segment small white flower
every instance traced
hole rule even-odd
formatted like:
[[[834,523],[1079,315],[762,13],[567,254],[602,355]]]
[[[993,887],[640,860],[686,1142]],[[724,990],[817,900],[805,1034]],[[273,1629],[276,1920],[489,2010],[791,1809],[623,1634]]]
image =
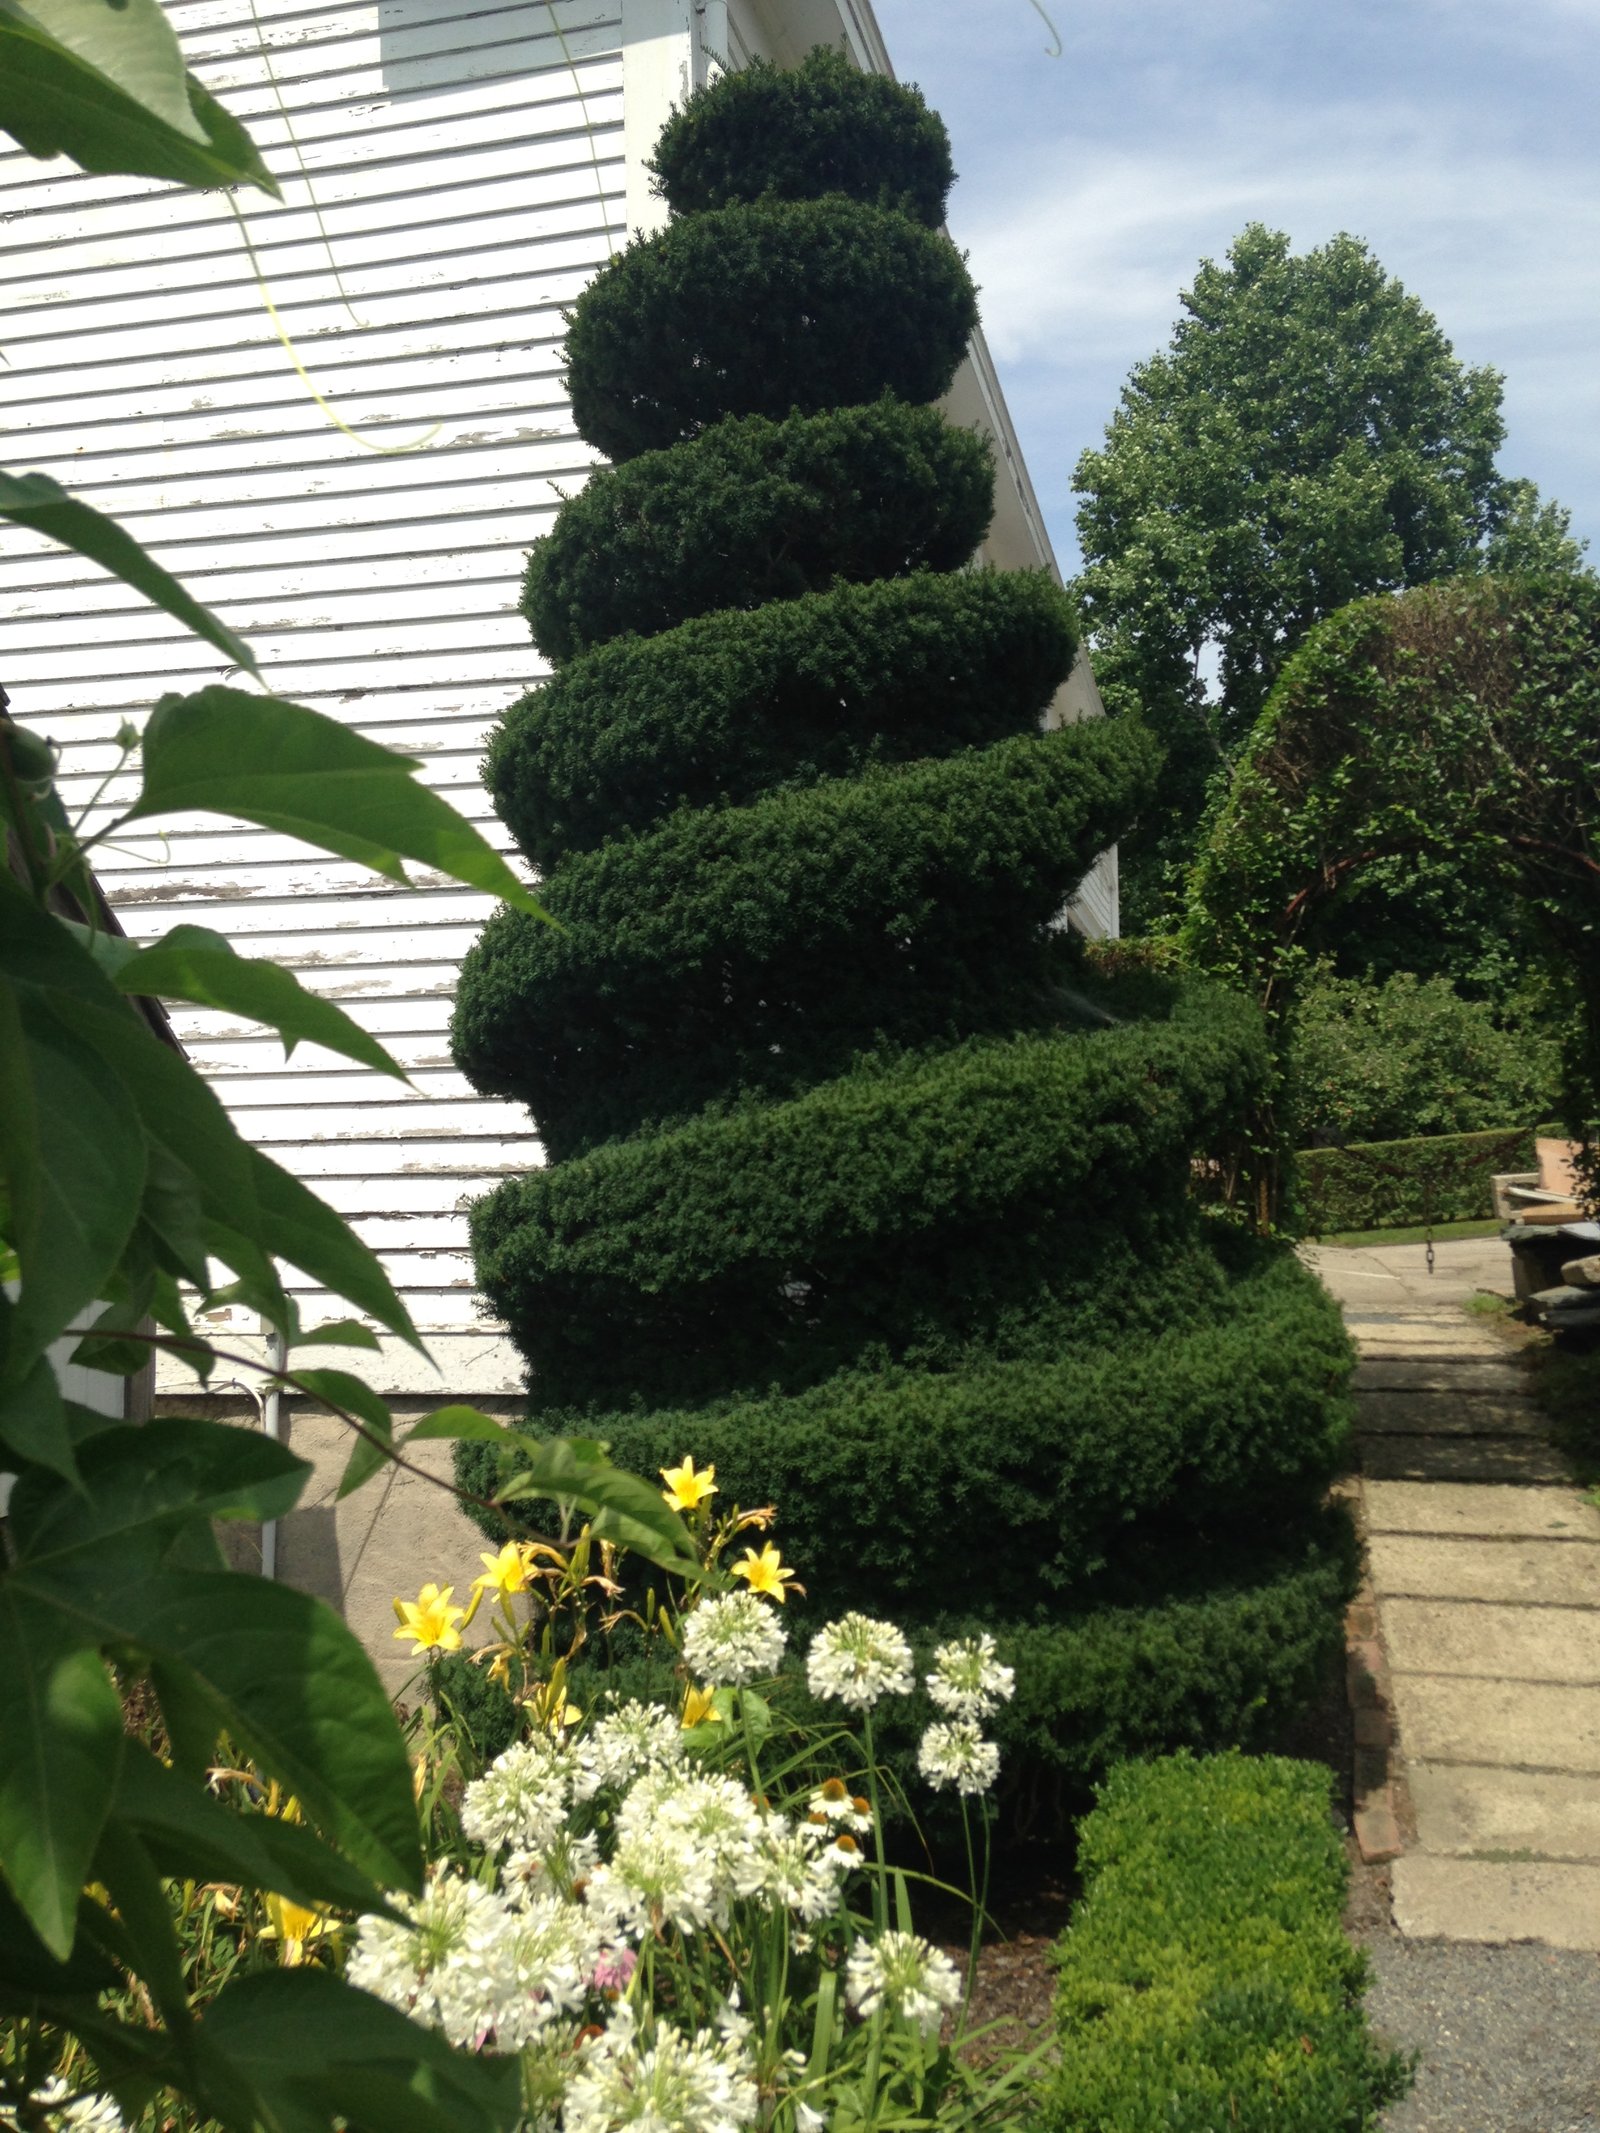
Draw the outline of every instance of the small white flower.
[[[875,1942],[863,1939],[853,1945],[846,1970],[846,1995],[851,2006],[866,2019],[884,2009],[922,2028],[926,2035],[936,2035],[946,2011],[955,2007],[961,1998],[960,1976],[950,1959],[919,1936],[887,1929]]]
[[[811,1824],[828,1837],[843,1831],[856,1835],[863,1835],[872,1827],[872,1815],[869,1802],[864,1796],[852,1794],[842,1778],[834,1777],[813,1789],[807,1802]]]
[[[470,1840],[496,1852],[508,1849],[543,1852],[564,1829],[568,1806],[568,1778],[563,1758],[552,1744],[539,1739],[516,1742],[496,1759],[483,1776],[466,1787],[461,1808],[462,1830]]]
[[[938,1708],[960,1719],[983,1719],[1014,1694],[1014,1669],[997,1662],[994,1638],[986,1632],[975,1636],[946,1643],[935,1650],[932,1671],[925,1677],[929,1696]]]
[[[597,1840],[591,1835],[578,1835],[566,1827],[540,1851],[517,1848],[508,1853],[501,1866],[502,1890],[509,1904],[519,1907],[535,1895],[553,1891],[571,1898],[597,1867],[599,1855]]]
[[[584,2001],[597,1952],[593,1923],[581,1908],[552,1894],[531,1899],[514,1912],[496,1947],[497,1965],[503,1980],[493,2025],[495,2050],[502,2052],[523,2047],[559,2015],[575,2013]]]
[[[796,2133],[823,2133],[827,2123],[826,2115],[801,2101],[796,2100],[793,2105]]]
[[[683,1759],[682,1727],[676,1715],[662,1708],[630,1699],[601,1717],[578,1746],[579,1768],[574,1780],[574,1797],[582,1803],[604,1788],[622,1788],[647,1768],[675,1764]]]
[[[683,1654],[697,1678],[712,1687],[733,1687],[771,1675],[777,1668],[786,1644],[786,1633],[774,1610],[748,1590],[703,1600],[686,1618],[683,1629]]]
[[[693,2040],[662,2024],[642,2040],[636,2036],[631,2011],[624,2002],[606,2034],[584,2045],[568,2085],[564,2123],[568,2133],[727,2133],[737,2133],[755,2120],[760,2097],[744,2049],[703,2030]]]
[[[124,2122],[114,2101],[103,2094],[78,2095],[73,2101],[73,2089],[61,2076],[52,2076],[38,2092],[36,2101],[50,2112],[61,2133],[124,2133]]]
[[[735,1899],[753,1894],[761,1885],[761,1813],[740,1786],[730,1778],[688,1775],[676,1770],[653,1770],[639,1779],[621,1802],[616,1819],[616,1840],[611,1861],[597,1869],[585,1888],[585,1900],[598,1918],[620,1934],[642,1933],[660,1919],[688,1933],[709,1924],[725,1925]]]
[[[918,1763],[922,1775],[937,1790],[953,1784],[960,1794],[971,1796],[987,1792],[994,1784],[999,1768],[999,1749],[981,1736],[977,1724],[968,1718],[929,1725],[919,1746]]]
[[[424,2027],[438,2029],[457,2045],[475,2046],[495,2025],[505,1987],[505,1965],[498,1949],[508,1922],[514,1915],[496,1894],[446,1869],[434,1874],[420,1897],[398,1896],[390,1899],[401,1920],[368,1915],[360,1920],[347,1968],[348,1981],[396,2007]]]
[[[767,1816],[762,1845],[763,1893],[807,1923],[815,1923],[839,1908],[839,1884],[852,1867],[861,1863],[860,1851],[842,1851],[828,1830],[820,1831],[811,1822],[791,1823],[779,1814]]]
[[[852,1611],[819,1631],[811,1646],[807,1664],[807,1680],[813,1695],[865,1710],[875,1704],[886,1694],[908,1694],[914,1684],[911,1649],[902,1632],[892,1624]]]

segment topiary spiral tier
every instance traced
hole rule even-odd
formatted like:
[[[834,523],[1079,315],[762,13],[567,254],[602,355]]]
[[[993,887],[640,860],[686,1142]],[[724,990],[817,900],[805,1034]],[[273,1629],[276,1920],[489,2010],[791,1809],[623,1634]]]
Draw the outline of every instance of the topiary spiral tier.
[[[724,1501],[776,1501],[815,1608],[863,1604],[927,1629],[964,1619],[996,1627],[1027,1668],[1010,1739],[1080,1775],[1115,1753],[1241,1738],[1262,1706],[1305,1687],[1337,1631],[1348,1551],[1316,1508],[1344,1448],[1347,1348],[1335,1312],[1291,1258],[1207,1230],[1189,1195],[1193,1155],[1238,1122],[1269,1070],[1260,1018],[1238,998],[1196,987],[1113,994],[1090,977],[1058,914],[1152,788],[1151,744],[1133,722],[1040,723],[1077,649],[1072,610],[1048,576],[964,570],[993,507],[988,453],[926,403],[948,387],[976,318],[971,282],[938,226],[951,171],[944,132],[913,93],[819,53],[792,75],[758,67],[695,97],[665,131],[656,166],[675,220],[605,269],[574,309],[567,352],[581,430],[611,457],[531,554],[523,607],[555,674],[507,715],[486,775],[504,820],[539,869],[558,930],[503,911],[463,968],[453,1042],[476,1087],[528,1105],[552,1161],[478,1203],[472,1225],[481,1288],[527,1358],[538,1427],[600,1436],[634,1469],[715,1460]],[[494,1487],[504,1456],[478,1445],[461,1454],[474,1489]]]

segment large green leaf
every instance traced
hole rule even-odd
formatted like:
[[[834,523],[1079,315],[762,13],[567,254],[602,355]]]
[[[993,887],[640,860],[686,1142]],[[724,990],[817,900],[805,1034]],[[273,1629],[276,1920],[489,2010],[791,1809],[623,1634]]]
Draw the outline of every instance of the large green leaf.
[[[75,498],[44,473],[34,472],[18,475],[0,472],[0,516],[31,528],[98,563],[225,654],[230,661],[254,673],[257,663],[248,645],[183,589],[182,585],[112,519]],[[0,71],[10,65],[11,43],[0,36]],[[0,12],[0,33],[8,27],[8,17]],[[0,120],[11,126],[0,106]],[[0,0],[0,9],[6,9],[11,0]]]
[[[404,1440],[459,1439],[514,1444],[520,1453],[516,1477],[495,1499],[502,1503],[535,1496],[573,1504],[587,1515],[596,1537],[612,1539],[677,1575],[696,1575],[701,1570],[687,1529],[656,1486],[611,1464],[601,1447],[587,1440],[541,1439],[505,1427],[487,1415],[466,1405],[450,1405],[434,1412],[415,1425]]]
[[[299,1369],[295,1373],[297,1382],[332,1408],[345,1410],[359,1418],[372,1434],[356,1438],[336,1495],[342,1500],[387,1463],[393,1440],[393,1418],[387,1403],[361,1379],[338,1369]]]
[[[411,859],[538,915],[543,909],[478,831],[414,775],[418,763],[358,734],[337,720],[292,703],[215,685],[190,696],[162,698],[148,720],[143,739],[144,789],[130,816],[139,819],[196,810],[237,816],[344,856],[398,881],[407,880],[403,860]]]
[[[53,1368],[47,1356],[38,1358],[26,1378],[0,1387],[0,1443],[7,1447],[14,1460],[31,1461],[75,1484],[78,1474],[66,1409]]]
[[[63,1960],[51,1955],[38,1938],[4,1882],[0,1880],[0,2006],[9,1995],[19,2000],[88,1998],[92,2001],[117,1983],[117,1973],[82,1933],[85,1907],[91,1899],[81,1897],[73,1953]]]
[[[156,0],[0,0],[5,17],[44,35],[168,127],[195,144],[204,143],[205,133],[188,106],[183,58],[176,33]]]
[[[93,951],[122,994],[179,1000],[241,1016],[277,1030],[288,1057],[300,1041],[313,1042],[402,1081],[409,1078],[379,1042],[336,1005],[308,991],[290,971],[271,961],[239,955],[224,937],[200,926],[175,926],[157,942],[142,949],[125,939],[101,933],[93,936]]]
[[[201,2037],[254,2089],[261,2123],[271,2133],[327,2133],[343,2123],[367,2133],[488,2133],[515,2125],[521,2106],[521,2065],[515,2057],[495,2058],[454,2052],[438,2037],[372,1996],[357,1991],[319,1969],[304,1967],[256,1974],[227,1985],[205,2017]]]
[[[124,1739],[121,1705],[89,1631],[9,1578],[0,1589],[0,1868],[38,1937],[57,1959],[70,1955],[80,1894],[114,1794]]]
[[[169,2028],[186,2029],[190,2026],[182,1956],[171,1908],[156,1867],[137,1833],[112,1818],[107,1821],[95,1856],[94,1877],[104,1887],[121,1927],[133,1970],[145,1982]]]

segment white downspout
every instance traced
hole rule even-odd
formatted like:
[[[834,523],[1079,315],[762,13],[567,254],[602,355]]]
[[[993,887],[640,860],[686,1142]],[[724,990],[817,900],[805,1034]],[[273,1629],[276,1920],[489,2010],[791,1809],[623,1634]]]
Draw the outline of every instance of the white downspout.
[[[263,1399],[262,1416],[265,1435],[272,1441],[281,1442],[283,1437],[282,1386],[276,1377],[268,1380]],[[261,1537],[261,1573],[265,1579],[275,1580],[277,1567],[278,1520],[274,1519],[263,1522]],[[283,1336],[274,1329],[267,1334],[265,1359],[272,1370],[283,1371],[287,1358],[287,1348]]]

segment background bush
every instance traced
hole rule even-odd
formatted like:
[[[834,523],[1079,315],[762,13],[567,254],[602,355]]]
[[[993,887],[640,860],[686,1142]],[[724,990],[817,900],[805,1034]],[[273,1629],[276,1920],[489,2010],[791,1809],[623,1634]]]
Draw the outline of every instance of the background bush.
[[[1112,1774],[1079,1834],[1085,1894],[1058,1949],[1060,1980],[1056,2003],[1060,2056],[1039,2122],[1046,2133],[1362,2133],[1408,2085],[1405,2063],[1369,2038],[1361,2006],[1367,1960],[1348,1942],[1340,1921],[1347,1867],[1330,1815],[1329,1774],[1321,1765],[1225,1756],[1131,1764]]]
[[[1514,1128],[1497,1132],[1372,1143],[1302,1151],[1296,1159],[1296,1179],[1303,1222],[1314,1234],[1340,1233],[1441,1222],[1484,1220],[1495,1214],[1491,1179],[1498,1174],[1537,1170],[1534,1129]]]

